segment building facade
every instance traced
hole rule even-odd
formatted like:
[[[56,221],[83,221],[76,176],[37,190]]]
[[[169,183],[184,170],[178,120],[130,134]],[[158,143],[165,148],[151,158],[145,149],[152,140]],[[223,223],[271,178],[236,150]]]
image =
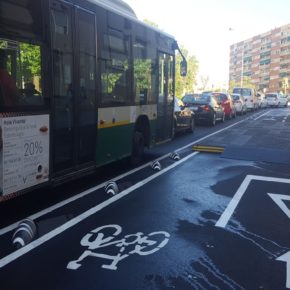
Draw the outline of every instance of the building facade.
[[[240,86],[250,82],[257,90],[267,92],[282,92],[286,94],[290,94],[290,24],[288,24],[283,26],[234,44],[230,46],[230,59],[229,76],[230,86]]]

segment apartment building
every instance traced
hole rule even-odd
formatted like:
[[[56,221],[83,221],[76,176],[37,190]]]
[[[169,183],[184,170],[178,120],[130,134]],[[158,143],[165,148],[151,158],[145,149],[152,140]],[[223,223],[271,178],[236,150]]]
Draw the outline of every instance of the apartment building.
[[[230,46],[230,55],[229,82],[238,86],[244,83],[249,82],[254,85],[257,90],[267,92],[282,92],[290,94],[290,24],[283,26],[234,44]]]

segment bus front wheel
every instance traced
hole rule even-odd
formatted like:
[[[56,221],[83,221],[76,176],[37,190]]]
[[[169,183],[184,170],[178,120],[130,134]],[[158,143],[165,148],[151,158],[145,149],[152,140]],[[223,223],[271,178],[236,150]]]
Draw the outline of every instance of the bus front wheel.
[[[137,131],[134,134],[133,138],[133,142],[131,158],[131,164],[135,166],[136,165],[140,164],[140,163],[142,160],[144,151],[145,143],[144,137],[142,133]]]

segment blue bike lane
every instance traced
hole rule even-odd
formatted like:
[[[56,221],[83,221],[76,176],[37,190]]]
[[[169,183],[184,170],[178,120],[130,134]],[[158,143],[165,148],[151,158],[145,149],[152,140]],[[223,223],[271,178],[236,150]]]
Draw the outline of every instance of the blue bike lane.
[[[111,198],[115,201],[97,205],[83,214],[72,219],[62,226],[44,235],[25,247],[0,260],[0,272],[1,290],[28,289],[192,289],[287,289],[287,254],[290,250],[290,240],[287,230],[290,220],[288,215],[289,169],[286,165],[282,167],[248,161],[224,159],[218,155],[206,154],[198,154],[189,158],[170,170],[162,172],[135,187],[125,189],[126,194],[121,193]],[[37,221],[39,229],[45,223],[70,216],[71,211],[60,209]]]

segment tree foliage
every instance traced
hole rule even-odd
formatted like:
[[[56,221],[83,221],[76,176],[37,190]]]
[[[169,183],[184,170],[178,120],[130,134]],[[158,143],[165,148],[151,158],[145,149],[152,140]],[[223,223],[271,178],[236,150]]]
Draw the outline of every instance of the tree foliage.
[[[198,69],[198,62],[195,56],[189,54],[188,50],[181,46],[181,50],[187,62],[187,76],[183,77],[180,74],[180,64],[182,60],[182,56],[178,53],[176,56],[176,65],[175,76],[176,74],[175,83],[175,95],[179,97],[183,96],[186,92],[193,92],[196,85],[197,84],[196,77]],[[156,28],[159,28],[157,24],[147,19],[142,20],[149,25],[150,25]]]
[[[198,69],[198,62],[195,56],[190,55],[187,50],[183,47],[182,46],[181,50],[187,61],[187,75],[184,77],[180,76],[180,64],[182,60],[182,58],[180,54],[176,54],[176,81],[175,94],[180,97],[184,95],[187,92],[193,92],[196,85],[197,84],[196,77]]]
[[[205,91],[208,85],[209,81],[209,76],[205,75],[203,75],[200,77],[201,83],[201,90],[204,91]]]
[[[252,84],[251,79],[250,77],[243,77],[243,82],[242,86],[244,87],[251,88],[255,88],[255,85]],[[233,92],[232,91],[234,87],[240,87],[241,85],[241,81],[235,81],[233,80],[229,82],[229,92]]]
[[[152,26],[156,28],[158,28],[158,24],[154,23],[154,22],[147,19],[142,20],[147,24]]]
[[[41,75],[40,52],[40,48],[37,46],[24,43],[20,43],[20,55],[22,67],[22,72],[25,80],[31,80],[32,77],[36,75],[39,76]]]

